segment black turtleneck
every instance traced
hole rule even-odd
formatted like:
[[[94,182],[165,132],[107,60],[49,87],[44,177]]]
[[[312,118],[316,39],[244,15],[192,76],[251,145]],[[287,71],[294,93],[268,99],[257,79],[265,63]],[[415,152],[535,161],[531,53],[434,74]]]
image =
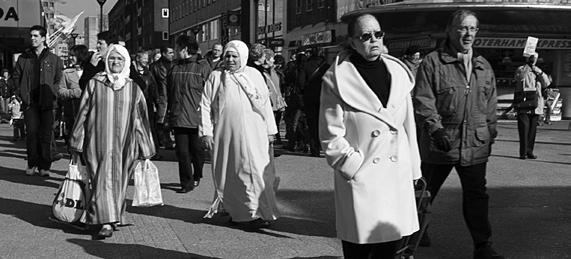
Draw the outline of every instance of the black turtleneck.
[[[356,54],[351,55],[350,60],[369,87],[376,95],[379,99],[383,105],[383,107],[386,107],[390,93],[390,84],[391,78],[385,65],[383,61],[379,58],[374,61],[369,61],[365,59],[359,54],[355,53]]]

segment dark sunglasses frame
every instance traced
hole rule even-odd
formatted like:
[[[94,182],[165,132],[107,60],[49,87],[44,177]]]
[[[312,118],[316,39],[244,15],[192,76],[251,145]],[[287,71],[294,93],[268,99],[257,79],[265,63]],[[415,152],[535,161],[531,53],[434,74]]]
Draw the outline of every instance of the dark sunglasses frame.
[[[368,41],[374,36],[376,39],[380,39],[384,37],[385,36],[385,32],[383,31],[374,31],[376,32],[364,33],[359,37],[359,40],[363,42]]]

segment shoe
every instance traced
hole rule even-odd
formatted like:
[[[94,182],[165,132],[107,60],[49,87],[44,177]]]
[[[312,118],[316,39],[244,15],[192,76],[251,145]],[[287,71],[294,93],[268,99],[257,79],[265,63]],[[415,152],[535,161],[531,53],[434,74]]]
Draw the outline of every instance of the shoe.
[[[485,245],[485,246],[478,248],[474,251],[474,259],[505,259],[505,257],[499,254],[489,245]]]
[[[537,159],[537,156],[533,154],[531,154],[526,156],[528,157],[526,158],[531,159]]]
[[[48,170],[40,169],[39,174],[41,175],[39,176],[45,177],[49,177],[50,175],[50,171]]]
[[[192,185],[191,187],[183,187],[176,192],[178,193],[187,193],[193,190],[193,189]]]
[[[53,162],[57,161],[63,158],[63,154],[61,153],[57,153],[53,155],[52,158],[52,162]]]
[[[193,182],[193,186],[196,187],[198,187],[200,183],[200,180],[194,180]]]
[[[525,156],[519,156],[519,160],[520,159],[524,160],[528,158]]]
[[[26,171],[26,175],[30,176],[34,175],[37,170],[37,167],[33,167],[31,168],[27,168]]]
[[[108,238],[108,237],[112,237],[113,231],[113,229],[112,228],[108,228],[102,227],[100,231],[98,232],[97,237],[101,239]]]

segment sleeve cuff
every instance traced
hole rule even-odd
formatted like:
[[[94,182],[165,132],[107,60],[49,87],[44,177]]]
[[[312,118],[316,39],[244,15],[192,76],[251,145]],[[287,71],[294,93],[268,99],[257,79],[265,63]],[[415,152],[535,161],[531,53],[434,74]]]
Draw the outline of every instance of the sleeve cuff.
[[[359,151],[355,151],[348,154],[343,162],[339,167],[338,170],[343,176],[345,178],[349,180],[354,178],[355,175],[361,166],[363,162],[363,157]]]

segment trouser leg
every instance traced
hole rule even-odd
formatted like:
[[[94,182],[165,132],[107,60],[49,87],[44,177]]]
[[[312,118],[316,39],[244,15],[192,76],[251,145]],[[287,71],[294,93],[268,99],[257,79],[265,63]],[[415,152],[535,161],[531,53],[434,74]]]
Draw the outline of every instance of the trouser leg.
[[[539,115],[529,115],[529,129],[527,147],[526,154],[531,156],[533,154],[537,129],[537,123],[539,119]]]
[[[482,163],[477,165],[467,166],[456,166],[461,182],[463,194],[463,215],[474,242],[474,246],[477,248],[488,244],[491,236],[491,227],[488,216],[488,207],[489,197],[486,191],[486,163]]]
[[[26,142],[28,167],[31,168],[39,165],[40,155],[39,132],[40,123],[39,108],[37,107],[30,107],[24,111],[25,121],[26,126],[27,130],[27,135]]]
[[[202,178],[203,174],[202,174],[204,162],[205,153],[202,147],[198,134],[198,129],[189,129],[190,134],[189,137],[190,142],[189,142],[192,160],[192,163],[194,171],[193,176],[193,180],[199,180]]]
[[[520,157],[525,157],[526,155],[528,140],[527,140],[529,133],[529,123],[530,123],[528,114],[520,113],[519,112],[517,116],[517,120],[519,139],[519,153]]]
[[[181,128],[174,128],[176,147],[176,153],[178,161],[179,167],[179,175],[181,187],[185,188],[192,186],[191,177],[192,179],[192,166],[191,162],[192,160],[190,146],[190,134],[189,129]]]
[[[54,112],[51,108],[46,110],[40,110],[40,122],[38,136],[39,134],[40,156],[39,165],[38,165],[40,169],[49,170],[51,166],[53,154],[56,154],[52,152],[57,152],[55,149],[55,144],[53,127],[54,117]]]

